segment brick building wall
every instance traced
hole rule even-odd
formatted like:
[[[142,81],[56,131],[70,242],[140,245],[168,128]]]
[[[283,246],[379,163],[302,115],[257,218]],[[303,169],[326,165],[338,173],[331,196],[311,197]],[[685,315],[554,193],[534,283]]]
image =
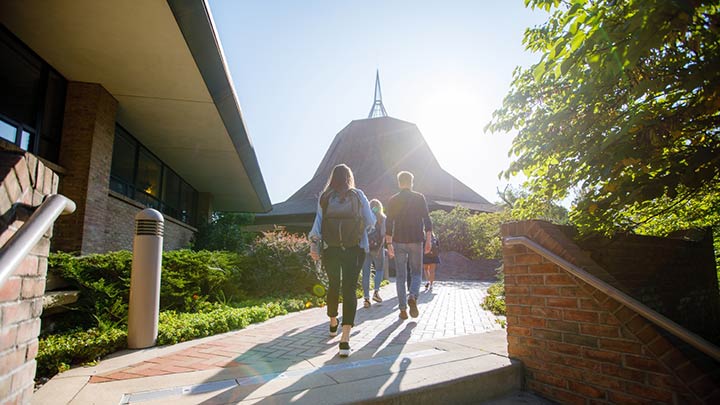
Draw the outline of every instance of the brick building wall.
[[[40,318],[47,271],[47,259],[50,244],[51,228],[0,288],[0,404],[29,403],[33,391],[36,366],[35,358],[38,351],[38,337],[40,330]],[[11,223],[4,222],[0,231],[0,246],[4,246],[9,239],[24,223],[25,217],[17,208],[17,203],[38,206],[46,195],[56,193],[58,185],[58,176],[32,155],[23,153],[0,151],[0,214]]]
[[[582,404],[625,403],[720,403],[720,365],[709,357],[686,347],[631,309],[581,280],[534,251],[519,245],[503,246],[507,312],[508,350],[511,357],[521,360],[526,368],[526,388],[562,403]],[[503,225],[502,236],[525,236],[568,261],[610,284],[617,286],[618,280],[594,261],[589,253],[570,240],[559,227],[540,221],[526,221]]]
[[[62,134],[59,163],[68,172],[63,176],[60,186],[61,193],[76,202],[77,210],[75,214],[58,220],[56,236],[53,241],[53,249],[71,252],[92,253],[104,252],[105,227],[110,173],[117,107],[118,103],[100,84],[71,82],[68,84]]]
[[[144,207],[139,203],[119,194],[111,192],[108,202],[108,209],[107,222],[105,227],[106,231],[106,239],[104,243],[108,251],[123,250],[131,250],[134,236],[135,217]],[[191,240],[196,229],[188,225],[164,215],[165,219],[165,232],[163,240],[163,247],[164,251],[180,249],[188,247]]]

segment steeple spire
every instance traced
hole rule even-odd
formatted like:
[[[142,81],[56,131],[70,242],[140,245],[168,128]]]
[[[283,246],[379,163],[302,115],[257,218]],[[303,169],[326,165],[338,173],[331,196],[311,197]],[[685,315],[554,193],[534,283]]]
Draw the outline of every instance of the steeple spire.
[[[380,84],[379,74],[379,70],[376,70],[376,80],[375,87],[374,102],[369,114],[367,118],[387,117],[388,115],[383,104],[382,100],[382,96]]]

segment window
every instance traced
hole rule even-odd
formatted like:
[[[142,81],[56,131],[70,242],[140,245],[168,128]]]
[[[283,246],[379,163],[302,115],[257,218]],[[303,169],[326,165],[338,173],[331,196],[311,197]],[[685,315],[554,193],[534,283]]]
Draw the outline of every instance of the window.
[[[0,98],[0,137],[23,149],[57,163],[62,128],[67,82],[63,77],[4,27],[0,25]]]
[[[113,148],[113,155],[111,167],[110,186],[111,190],[124,195],[149,207],[156,209],[169,216],[189,224],[195,224],[195,214],[198,192],[133,137],[120,125],[116,125],[116,130]]]

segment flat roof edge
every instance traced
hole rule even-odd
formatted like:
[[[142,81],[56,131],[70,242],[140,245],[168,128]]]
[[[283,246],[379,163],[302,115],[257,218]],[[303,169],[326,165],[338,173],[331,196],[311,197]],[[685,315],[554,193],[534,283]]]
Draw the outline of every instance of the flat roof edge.
[[[272,206],[256,155],[246,128],[230,76],[208,6],[205,0],[166,0],[172,12],[215,105],[217,110],[241,160],[242,164],[255,191],[259,204],[257,212],[270,212]]]

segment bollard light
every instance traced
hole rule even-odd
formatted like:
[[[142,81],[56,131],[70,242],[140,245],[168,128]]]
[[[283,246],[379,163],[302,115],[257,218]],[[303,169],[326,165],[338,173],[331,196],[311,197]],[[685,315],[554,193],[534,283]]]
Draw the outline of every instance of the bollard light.
[[[129,304],[128,327],[128,347],[134,349],[144,348],[154,346],[157,340],[162,256],[163,247],[164,219],[161,213],[148,207],[135,216],[135,234],[133,242],[133,253]]]

